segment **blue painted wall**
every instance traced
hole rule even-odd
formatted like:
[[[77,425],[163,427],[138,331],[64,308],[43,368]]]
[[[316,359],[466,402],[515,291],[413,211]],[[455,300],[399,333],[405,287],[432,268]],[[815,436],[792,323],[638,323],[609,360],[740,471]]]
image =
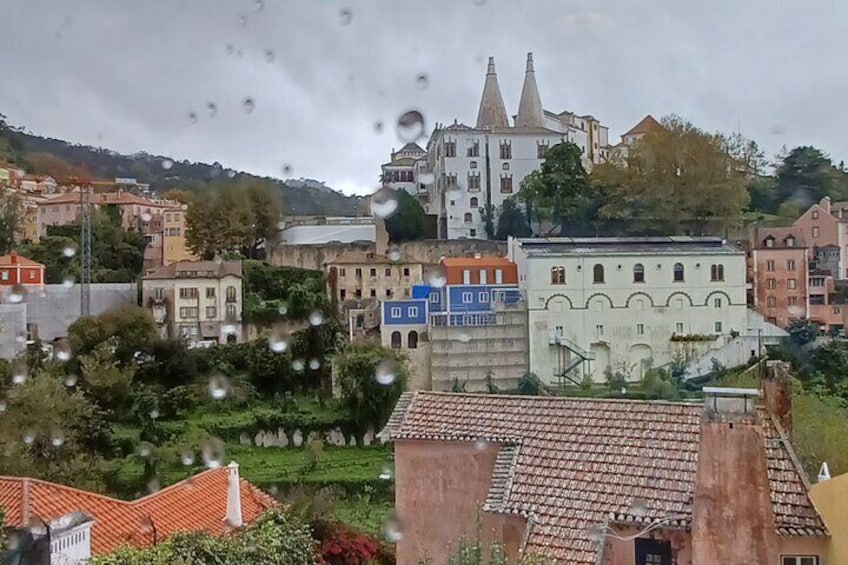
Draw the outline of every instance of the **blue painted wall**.
[[[405,325],[426,324],[428,316],[428,301],[425,299],[404,299],[402,300],[390,300],[382,302],[382,323],[387,326],[398,325]]]

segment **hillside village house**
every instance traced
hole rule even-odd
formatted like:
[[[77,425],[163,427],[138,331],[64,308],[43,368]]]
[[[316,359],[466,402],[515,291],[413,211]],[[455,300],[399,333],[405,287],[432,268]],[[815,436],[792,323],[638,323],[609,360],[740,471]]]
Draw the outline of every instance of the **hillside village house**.
[[[191,342],[212,341],[219,343],[229,343],[242,341],[242,265],[240,261],[180,261],[157,269],[142,278],[142,305],[151,310],[162,337],[167,338],[183,337]]]
[[[140,548],[154,545],[179,532],[205,532],[215,535],[221,535],[255,521],[263,511],[276,505],[274,499],[240,477],[238,465],[233,461],[229,466],[208,470],[137,500],[126,501],[41,480],[21,477],[0,477],[0,504],[3,508],[6,526],[12,529],[11,536],[21,536],[16,551],[22,563],[28,563],[42,543],[48,546],[51,565],[83,565],[93,556],[105,555],[125,545]],[[25,535],[35,533],[34,540]]]
[[[666,365],[677,359],[689,361],[702,357],[725,346],[737,335],[747,332],[745,254],[718,238],[668,237],[645,238],[567,238],[509,239],[509,258],[518,266],[519,286],[526,297],[528,313],[529,366],[544,382],[552,384],[579,384],[586,374],[596,382],[603,382],[608,372],[619,373],[632,380],[641,380],[650,368]]]
[[[810,311],[808,292],[810,251],[796,228],[761,228],[756,231],[755,240],[751,242],[748,262],[749,276],[752,283],[752,304],[769,322],[784,328],[794,319],[808,318]]]
[[[480,532],[485,546],[494,541],[502,542],[510,560],[520,553],[537,554],[567,565],[700,565],[724,563],[825,565],[830,541],[828,528],[807,494],[810,485],[786,437],[791,427],[787,367],[772,367],[763,407],[757,407],[757,389],[707,389],[704,404],[673,402],[419,392],[404,393],[380,438],[395,445],[396,513],[405,533],[397,545],[398,565],[413,565],[425,558],[445,564],[450,545],[475,536],[478,508],[482,505]]]
[[[40,288],[44,286],[45,266],[42,264],[19,255],[14,250],[10,254],[0,256],[0,287],[9,287],[20,285],[27,287],[35,287]]]

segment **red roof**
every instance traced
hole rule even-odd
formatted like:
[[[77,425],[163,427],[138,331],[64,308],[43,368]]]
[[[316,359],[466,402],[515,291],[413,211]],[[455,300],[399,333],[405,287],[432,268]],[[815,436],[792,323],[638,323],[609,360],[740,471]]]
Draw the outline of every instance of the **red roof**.
[[[642,135],[654,129],[663,127],[658,121],[650,115],[648,115],[644,118],[626,133],[621,136],[624,137],[632,135]]]
[[[442,259],[442,264],[446,267],[463,267],[472,268],[495,267],[507,267],[514,264],[508,258],[502,257],[452,257]]]
[[[38,267],[45,268],[43,264],[37,262],[22,256],[16,254],[16,263],[12,261],[14,255],[10,254],[8,255],[0,255],[0,267],[18,266],[29,267]]]
[[[5,513],[6,525],[14,527],[27,526],[35,516],[46,522],[79,510],[94,519],[92,530],[92,553],[96,555],[107,554],[123,545],[144,546],[152,545],[154,528],[159,541],[177,532],[195,532],[202,531],[218,535],[223,534],[227,500],[228,468],[219,468],[206,471],[143,498],[133,501],[125,501],[41,480],[17,477],[0,477],[0,505]],[[240,488],[243,522],[247,524],[253,521],[265,510],[275,505],[275,500],[242,478]]]

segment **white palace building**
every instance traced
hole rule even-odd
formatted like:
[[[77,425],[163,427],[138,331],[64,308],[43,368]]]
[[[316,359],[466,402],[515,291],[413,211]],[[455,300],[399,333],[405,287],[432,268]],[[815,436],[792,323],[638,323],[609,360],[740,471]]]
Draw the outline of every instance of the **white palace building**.
[[[547,148],[567,139],[581,147],[586,168],[602,162],[609,156],[608,128],[591,115],[582,116],[566,111],[557,113],[544,110],[536,82],[533,57],[529,52],[520,101],[511,125],[498,82],[494,59],[490,57],[476,123],[473,127],[454,121],[452,125],[436,124],[425,149],[412,142],[392,154],[390,161],[382,166],[383,177],[392,188],[405,190],[418,197],[427,212],[438,216],[439,237],[445,239],[486,238],[483,212],[490,203],[496,210],[508,198],[518,193],[522,179],[542,165]]]

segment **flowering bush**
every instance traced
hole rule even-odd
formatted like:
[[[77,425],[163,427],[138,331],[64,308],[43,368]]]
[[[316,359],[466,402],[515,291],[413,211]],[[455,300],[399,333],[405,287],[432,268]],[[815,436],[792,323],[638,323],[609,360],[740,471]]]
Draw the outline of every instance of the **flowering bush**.
[[[332,532],[331,536],[323,541],[317,551],[316,562],[320,565],[361,565],[378,560],[381,556],[381,549],[377,542],[367,536],[357,532],[338,527]]]

